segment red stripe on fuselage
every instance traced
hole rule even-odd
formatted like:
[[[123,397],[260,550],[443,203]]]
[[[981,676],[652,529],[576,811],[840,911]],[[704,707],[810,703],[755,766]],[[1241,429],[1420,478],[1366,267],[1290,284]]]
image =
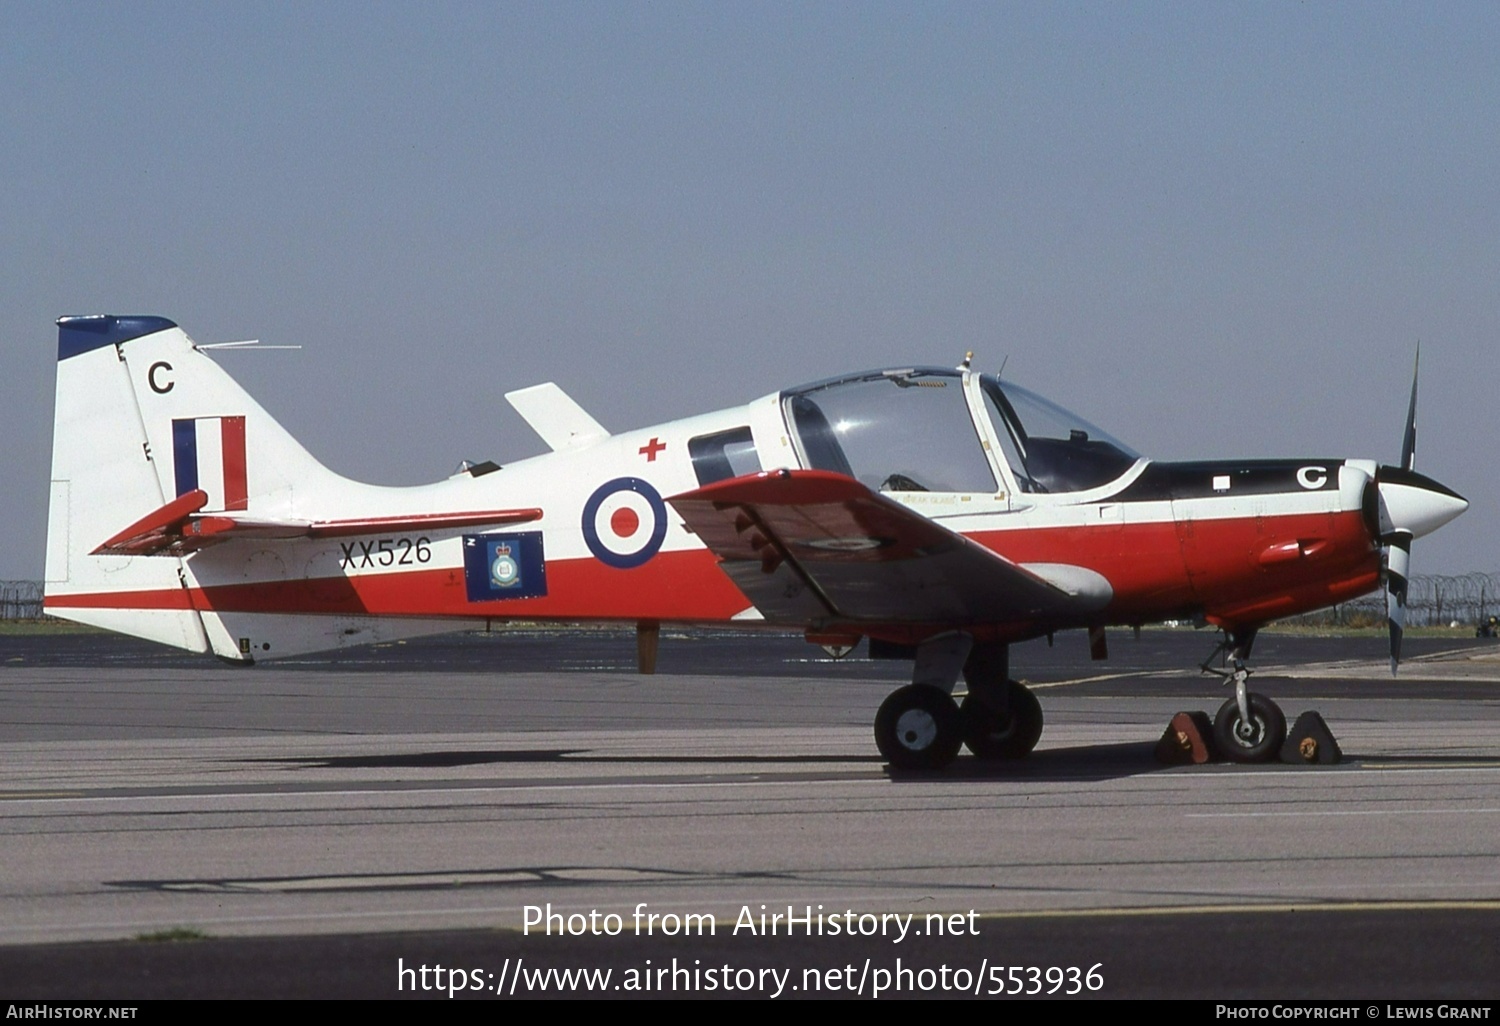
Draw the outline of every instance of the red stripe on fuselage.
[[[1100,619],[1116,623],[1151,622],[1197,608],[1214,622],[1249,623],[1315,609],[1371,591],[1378,585],[1379,559],[1358,512],[1084,527],[1033,528],[975,533],[972,538],[1017,563],[1064,563],[1093,569],[1111,582],[1116,596]],[[202,586],[189,593],[176,589],[49,596],[47,608],[202,609],[225,612],[398,615],[578,620],[595,619],[723,622],[750,606],[706,549],[660,553],[641,567],[621,571],[589,558],[547,561],[548,595],[537,598],[470,603],[462,567],[396,573]],[[1316,539],[1327,542],[1313,553],[1293,560],[1263,564],[1256,557],[1269,546]]]
[[[589,558],[547,562],[548,595],[536,598],[469,603],[463,567],[381,574],[199,586],[189,593],[180,589],[48,596],[44,604],[51,608],[199,609],[207,611],[288,614],[398,615],[426,617],[726,621],[751,605],[718,566],[715,557],[704,549],[661,553],[641,567],[621,571]]]

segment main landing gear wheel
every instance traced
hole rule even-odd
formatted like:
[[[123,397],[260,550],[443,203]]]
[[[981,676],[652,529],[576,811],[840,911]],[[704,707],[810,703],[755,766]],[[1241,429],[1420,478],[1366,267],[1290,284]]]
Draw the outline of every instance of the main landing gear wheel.
[[[941,689],[930,685],[912,684],[894,691],[881,705],[874,724],[875,740],[881,753],[893,767],[901,769],[937,769],[947,765],[957,754],[963,739],[962,719],[954,700]]]
[[[1269,761],[1278,754],[1286,739],[1286,723],[1284,714],[1274,702],[1260,694],[1248,693],[1246,697],[1249,710],[1249,720],[1242,716],[1237,698],[1232,698],[1225,702],[1216,715],[1214,723],[1214,737],[1221,754],[1230,761],[1248,763]]]
[[[1043,714],[1040,704],[1032,692],[1015,681],[1006,680],[1007,712],[997,712],[972,693],[965,697],[960,707],[963,725],[964,743],[976,757],[986,760],[1006,760],[1022,758],[1033,750],[1043,732]]]

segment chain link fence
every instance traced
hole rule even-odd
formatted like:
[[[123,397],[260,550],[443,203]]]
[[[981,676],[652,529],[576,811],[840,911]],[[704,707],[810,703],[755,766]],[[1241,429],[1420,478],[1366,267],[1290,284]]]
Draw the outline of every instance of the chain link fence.
[[[40,619],[43,615],[43,582],[33,581],[0,581],[0,619],[10,620],[17,619]]]
[[[1491,615],[1500,614],[1500,573],[1485,574],[1476,572],[1462,575],[1414,575],[1409,581],[1406,625],[1420,627],[1475,626]],[[1317,626],[1374,626],[1385,622],[1385,596],[1382,590],[1354,601],[1293,618],[1291,622]]]

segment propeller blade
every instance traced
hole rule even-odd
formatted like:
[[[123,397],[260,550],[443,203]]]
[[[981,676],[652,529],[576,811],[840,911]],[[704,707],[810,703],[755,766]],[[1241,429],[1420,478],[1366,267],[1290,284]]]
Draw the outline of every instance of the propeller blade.
[[[1386,607],[1390,646],[1391,671],[1393,676],[1397,673],[1405,624],[1412,536],[1409,532],[1399,531],[1389,536],[1386,554]]]
[[[1400,466],[1405,470],[1410,471],[1414,470],[1414,463],[1416,444],[1416,425],[1415,421],[1420,355],[1420,343],[1418,343],[1414,365],[1413,378],[1408,411],[1404,433]]]
[[[1397,526],[1386,538],[1386,604],[1391,670],[1393,676],[1397,675],[1405,626],[1405,612],[1409,585],[1410,549],[1414,534],[1410,531]],[[1409,473],[1414,470],[1416,443],[1416,410],[1420,356],[1420,345],[1418,341],[1413,371],[1413,379],[1403,437],[1400,465],[1401,469]],[[1387,519],[1391,519],[1388,503],[1382,500],[1381,507]]]

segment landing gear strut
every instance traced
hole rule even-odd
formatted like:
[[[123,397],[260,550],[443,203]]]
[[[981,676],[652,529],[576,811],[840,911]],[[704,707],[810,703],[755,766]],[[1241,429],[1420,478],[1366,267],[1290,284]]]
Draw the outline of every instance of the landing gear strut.
[[[1030,691],[1008,677],[1008,645],[996,643],[975,644],[967,634],[953,633],[928,639],[918,647],[912,684],[896,690],[882,704],[875,720],[875,741],[883,756],[897,769],[938,769],[950,763],[962,745],[984,760],[1022,758],[1034,748],[1043,730],[1042,708]],[[970,690],[960,707],[950,696],[961,671]]]
[[[1249,763],[1268,761],[1276,757],[1286,739],[1286,721],[1282,711],[1269,697],[1248,691],[1248,678],[1252,672],[1246,665],[1257,629],[1252,628],[1228,632],[1201,667],[1203,672],[1221,676],[1226,684],[1234,684],[1235,696],[1224,703],[1214,719],[1214,738],[1221,754],[1231,761]],[[1222,655],[1229,668],[1211,666],[1214,659]]]

